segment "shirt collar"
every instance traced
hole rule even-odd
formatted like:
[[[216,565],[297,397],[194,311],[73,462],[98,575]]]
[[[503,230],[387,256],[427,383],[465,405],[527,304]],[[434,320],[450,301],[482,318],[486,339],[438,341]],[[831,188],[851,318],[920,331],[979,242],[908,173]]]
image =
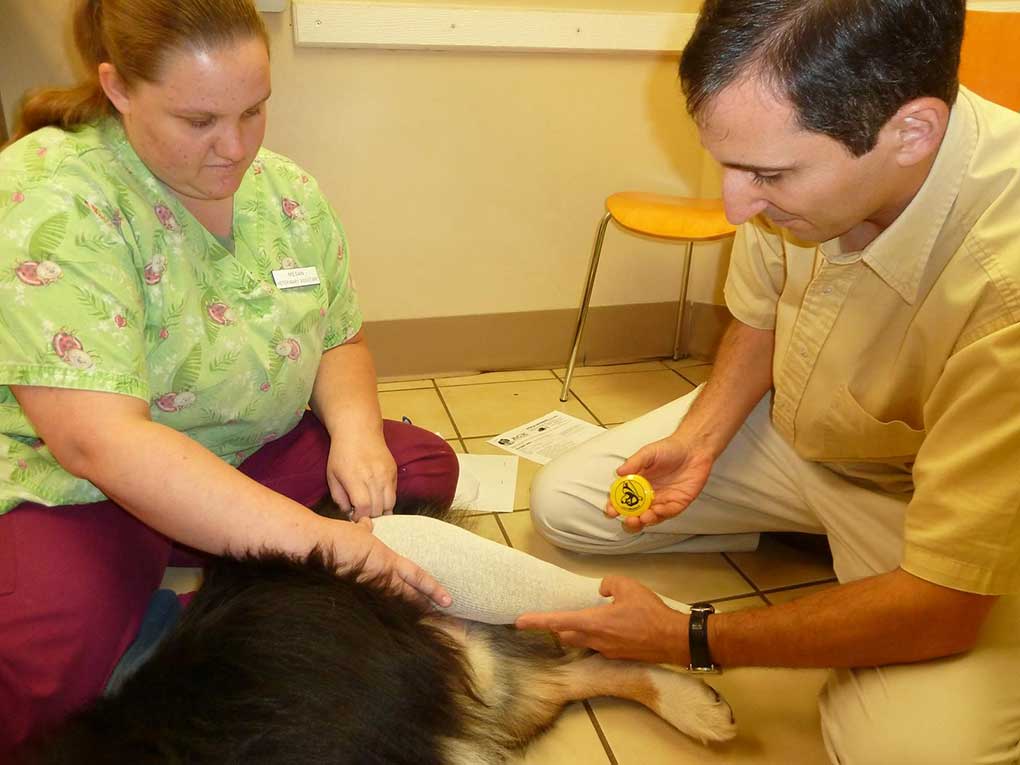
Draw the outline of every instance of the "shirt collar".
[[[837,239],[821,244],[822,255],[829,261],[843,263],[861,259],[910,305],[917,299],[921,277],[929,260],[938,237],[958,196],[977,141],[976,117],[966,89],[961,86],[959,95],[951,111],[946,133],[935,161],[924,183],[907,207],[892,224],[861,252],[856,254],[842,253]]]

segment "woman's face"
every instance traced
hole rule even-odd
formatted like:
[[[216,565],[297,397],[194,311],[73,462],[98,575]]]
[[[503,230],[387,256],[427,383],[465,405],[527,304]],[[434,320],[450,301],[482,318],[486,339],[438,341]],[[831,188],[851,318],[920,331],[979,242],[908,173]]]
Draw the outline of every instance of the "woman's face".
[[[268,53],[261,39],[251,38],[211,50],[173,52],[164,64],[159,81],[154,83],[140,82],[111,99],[119,111],[130,143],[151,172],[184,200],[207,201],[231,198],[238,188],[243,175],[254,159],[263,141],[266,121],[266,105],[271,89]]]

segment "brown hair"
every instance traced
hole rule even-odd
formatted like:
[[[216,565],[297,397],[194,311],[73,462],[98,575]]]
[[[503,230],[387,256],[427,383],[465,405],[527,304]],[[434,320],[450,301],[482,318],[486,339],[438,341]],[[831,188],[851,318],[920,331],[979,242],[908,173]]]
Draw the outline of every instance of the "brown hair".
[[[964,0],[705,0],[695,30],[681,57],[680,74],[689,113],[700,121],[718,94],[742,77],[755,74],[793,105],[801,128],[828,136],[842,143],[853,156],[862,156],[875,148],[880,130],[908,101],[929,95],[952,105],[958,92],[958,70],[966,11]]]
[[[225,44],[254,37],[262,40],[269,50],[269,37],[261,17],[251,0],[80,0],[74,14],[74,40],[87,72],[85,79],[70,88],[45,88],[28,93],[21,105],[11,142],[43,127],[54,125],[69,129],[115,112],[100,85],[97,71],[100,63],[111,62],[128,87],[140,81],[157,83],[162,65],[174,51],[215,49]]]

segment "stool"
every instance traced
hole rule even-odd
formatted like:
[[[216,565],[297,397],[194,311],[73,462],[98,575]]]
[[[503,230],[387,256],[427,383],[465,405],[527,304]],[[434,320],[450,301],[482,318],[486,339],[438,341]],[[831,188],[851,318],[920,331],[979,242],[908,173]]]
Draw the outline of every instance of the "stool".
[[[719,239],[730,236],[736,228],[726,220],[721,200],[686,198],[639,192],[622,192],[611,195],[606,201],[607,212],[598,228],[563,385],[560,400],[566,401],[583,333],[606,230],[610,220],[614,220],[623,227],[637,233],[670,240],[686,242],[685,255],[673,347],[673,359],[681,358],[678,350],[694,243]]]

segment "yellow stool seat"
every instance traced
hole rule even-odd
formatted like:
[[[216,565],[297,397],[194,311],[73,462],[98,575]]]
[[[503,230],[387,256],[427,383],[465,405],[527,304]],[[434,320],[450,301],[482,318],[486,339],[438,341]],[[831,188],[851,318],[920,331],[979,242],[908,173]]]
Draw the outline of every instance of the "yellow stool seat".
[[[683,272],[678,303],[673,348],[673,359],[680,358],[680,340],[694,243],[720,239],[732,235],[737,228],[726,220],[721,199],[699,199],[640,192],[618,192],[606,198],[606,210],[597,231],[561,392],[560,401],[566,401],[582,338],[607,226],[613,221],[632,232],[670,240],[686,242]]]
[[[639,192],[622,192],[611,195],[606,201],[607,210],[615,221],[626,228],[642,234],[671,239],[694,241],[707,241],[725,237],[735,232],[735,226],[727,222],[721,199],[698,199]]]

